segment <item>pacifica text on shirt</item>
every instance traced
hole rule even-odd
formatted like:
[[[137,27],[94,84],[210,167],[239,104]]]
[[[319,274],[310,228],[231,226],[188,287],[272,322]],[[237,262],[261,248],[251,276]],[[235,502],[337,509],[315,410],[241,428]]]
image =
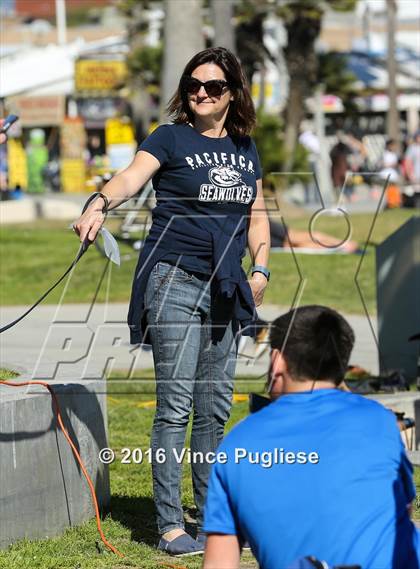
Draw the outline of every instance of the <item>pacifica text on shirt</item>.
[[[233,166],[253,174],[255,173],[254,165],[252,160],[246,158],[244,155],[240,154],[221,152],[205,152],[201,154],[196,154],[192,157],[187,155],[185,158],[189,166],[194,170],[204,167],[213,166]]]
[[[224,202],[234,202],[244,204],[249,204],[253,196],[253,190],[252,186],[246,185],[242,179],[242,174],[239,170],[254,173],[254,166],[251,160],[246,161],[245,157],[242,155],[229,154],[231,163],[227,164],[228,158],[228,154],[223,152],[219,155],[214,151],[212,160],[209,153],[202,153],[206,163],[202,161],[199,155],[195,153],[195,161],[190,157],[185,158],[192,169],[214,165],[208,171],[209,182],[200,186],[198,201],[223,203]],[[234,164],[237,169],[233,168]]]

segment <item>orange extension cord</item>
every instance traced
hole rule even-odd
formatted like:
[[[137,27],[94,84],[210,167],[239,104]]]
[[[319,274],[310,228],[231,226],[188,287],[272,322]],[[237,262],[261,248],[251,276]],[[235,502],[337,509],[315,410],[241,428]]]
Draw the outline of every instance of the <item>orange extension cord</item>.
[[[102,530],[100,518],[99,509],[94,487],[91,479],[74,444],[69,435],[63,423],[60,408],[57,397],[52,388],[47,382],[40,381],[12,382],[5,380],[0,380],[0,385],[5,385],[13,387],[21,387],[27,385],[40,385],[44,387],[49,391],[53,401],[58,423],[74,454],[88,483],[90,490],[95,511],[98,531],[103,543],[114,553],[120,557],[125,557],[118,549],[108,542]]]

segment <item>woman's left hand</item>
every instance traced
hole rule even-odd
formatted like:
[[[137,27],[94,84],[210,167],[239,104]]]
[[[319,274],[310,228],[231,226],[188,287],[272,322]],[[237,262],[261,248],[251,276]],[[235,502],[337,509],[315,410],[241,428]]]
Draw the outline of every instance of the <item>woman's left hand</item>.
[[[261,273],[255,272],[251,279],[248,280],[251,288],[255,304],[255,306],[259,306],[262,304],[265,288],[267,284],[267,278]]]

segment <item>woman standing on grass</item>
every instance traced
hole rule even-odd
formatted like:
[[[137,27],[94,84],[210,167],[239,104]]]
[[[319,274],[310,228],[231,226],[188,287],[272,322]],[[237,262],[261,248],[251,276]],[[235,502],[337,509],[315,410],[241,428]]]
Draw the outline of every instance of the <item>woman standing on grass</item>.
[[[255,123],[255,112],[243,72],[235,56],[225,48],[209,48],[195,55],[186,66],[177,89],[167,108],[174,123],[160,126],[142,143],[131,165],[112,179],[104,188],[108,209],[113,209],[134,195],[152,176],[157,200],[151,229],[140,255],[134,278],[128,317],[131,344],[152,343],[156,378],[157,406],[151,440],[154,496],[160,540],[158,548],[174,555],[201,553],[206,539],[201,532],[210,463],[198,460],[192,464],[193,491],[197,512],[197,540],[185,532],[180,492],[182,464],[178,459],[182,455],[189,418],[193,410],[191,452],[213,453],[223,437],[225,423],[230,415],[239,334],[255,335],[256,307],[261,304],[269,273],[267,269],[270,241],[268,221],[263,198],[260,166],[257,151],[249,134]],[[102,199],[98,196],[74,225],[82,241],[86,236],[93,242],[104,220]],[[241,266],[247,243],[253,260],[252,277],[248,280]]]

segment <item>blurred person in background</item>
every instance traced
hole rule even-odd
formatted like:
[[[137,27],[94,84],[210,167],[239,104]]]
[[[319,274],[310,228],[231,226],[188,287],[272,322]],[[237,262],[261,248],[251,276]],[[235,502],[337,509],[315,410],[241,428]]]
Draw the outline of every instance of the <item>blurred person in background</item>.
[[[296,230],[289,227],[279,220],[275,220],[269,215],[271,243],[271,250],[278,248],[285,249],[306,249],[315,250],[324,252],[328,250],[341,253],[359,253],[360,250],[357,242],[349,239],[344,242],[340,239],[320,231],[314,231]]]
[[[338,135],[338,141],[332,148],[330,152],[331,166],[331,175],[337,198],[342,192],[346,198],[351,202],[358,198],[355,192],[355,186],[362,181],[358,182],[355,175],[367,169],[367,159],[368,153],[365,144],[355,134],[350,132],[346,133],[340,132]]]
[[[402,179],[400,168],[400,160],[397,143],[394,139],[387,139],[380,166],[379,177],[383,180],[387,182],[386,193],[386,204],[387,208],[399,208],[402,204],[402,198],[400,186]]]
[[[7,134],[2,132],[0,132],[0,144],[3,144],[7,139]],[[5,121],[5,120],[0,118],[0,129],[2,128]]]
[[[384,151],[382,157],[381,164],[381,168],[379,173],[382,178],[385,179],[389,178],[390,182],[396,183],[400,180],[399,163],[399,158],[396,141],[393,139],[388,139],[386,142]]]
[[[405,153],[406,169],[407,176],[409,181],[413,184],[420,184],[420,130],[418,130],[414,136],[413,142],[410,144],[408,146]]]
[[[316,173],[317,163],[320,156],[320,144],[317,136],[305,121],[302,125],[302,131],[299,137],[300,144],[307,150],[309,167],[311,173]],[[309,179],[305,181],[304,187],[305,195],[305,204],[317,203],[319,199],[314,177],[312,174]]]
[[[337,198],[340,196],[344,184],[346,180],[347,173],[350,167],[348,158],[352,151],[348,144],[344,140],[343,135],[339,134],[337,143],[332,147],[330,152],[331,166],[331,174],[333,185]]]
[[[348,133],[346,137],[346,142],[350,148],[352,152],[349,156],[349,160],[350,170],[355,174],[368,170],[368,152],[366,146],[363,141],[359,138],[353,133]]]

